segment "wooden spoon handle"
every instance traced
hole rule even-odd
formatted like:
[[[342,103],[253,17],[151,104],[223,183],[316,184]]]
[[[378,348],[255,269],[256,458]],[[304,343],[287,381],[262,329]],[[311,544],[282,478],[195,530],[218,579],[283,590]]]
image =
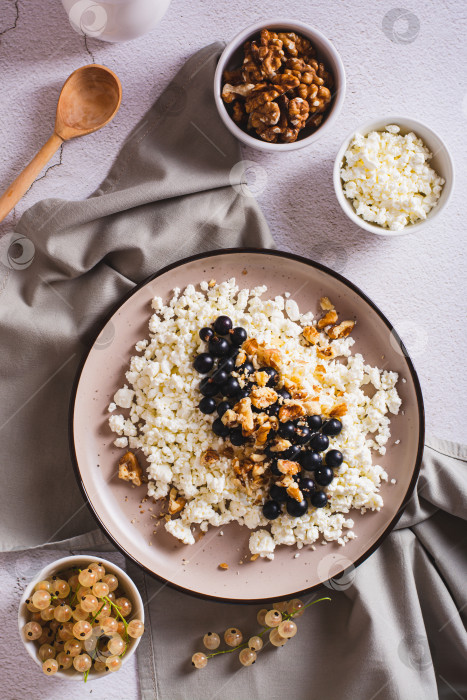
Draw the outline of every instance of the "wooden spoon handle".
[[[29,188],[43,168],[48,162],[64,141],[54,132],[49,139],[22,172],[8,188],[0,198],[0,223],[16,205]]]

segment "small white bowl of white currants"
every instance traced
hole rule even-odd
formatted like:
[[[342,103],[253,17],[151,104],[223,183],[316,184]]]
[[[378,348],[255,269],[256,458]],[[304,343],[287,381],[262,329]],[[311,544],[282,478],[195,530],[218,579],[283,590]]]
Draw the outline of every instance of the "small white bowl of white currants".
[[[20,602],[18,617],[19,630],[26,649],[31,657],[41,668],[44,674],[69,680],[90,681],[119,670],[135,652],[144,631],[144,612],[142,599],[136,586],[123,569],[105,559],[80,555],[61,558],[44,568],[26,588]]]

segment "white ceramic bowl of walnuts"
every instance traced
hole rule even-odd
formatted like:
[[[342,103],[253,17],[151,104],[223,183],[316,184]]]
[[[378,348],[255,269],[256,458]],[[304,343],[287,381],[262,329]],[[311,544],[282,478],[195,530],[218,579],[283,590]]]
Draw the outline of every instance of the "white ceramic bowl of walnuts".
[[[345,72],[341,58],[331,42],[319,31],[300,21],[274,19],[267,22],[257,22],[239,33],[226,47],[219,60],[214,79],[214,94],[216,105],[222,120],[231,133],[244,144],[268,152],[295,150],[310,145],[317,140],[331,127],[340,111],[345,97]],[[254,53],[249,52],[254,61],[245,62],[245,42],[254,42]],[[310,42],[316,55],[311,57],[306,42]],[[263,29],[273,33],[270,42]],[[294,34],[301,38],[295,42]],[[243,68],[241,77],[237,69]],[[226,71],[229,78],[232,84],[226,79]],[[280,93],[273,97],[273,91]]]

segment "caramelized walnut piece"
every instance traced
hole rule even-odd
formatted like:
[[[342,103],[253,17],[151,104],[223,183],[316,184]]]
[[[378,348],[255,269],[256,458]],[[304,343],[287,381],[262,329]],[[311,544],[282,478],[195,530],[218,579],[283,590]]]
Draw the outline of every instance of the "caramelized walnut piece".
[[[141,486],[142,482],[143,473],[138,461],[133,452],[129,451],[119,460],[118,467],[118,478],[127,481],[131,481],[136,486]]]
[[[217,461],[218,461],[219,457],[219,455],[216,451],[212,449],[207,449],[203,454],[201,458],[201,464],[207,466],[212,464]]]
[[[273,79],[273,83],[282,87],[286,91],[290,91],[298,87],[300,83],[299,77],[292,72],[285,72],[275,76]]]
[[[251,400],[251,404],[257,408],[266,408],[271,405],[277,401],[278,396],[275,390],[271,388],[267,387],[255,387],[251,392],[250,396]]]
[[[280,109],[277,103],[270,101],[257,107],[250,115],[250,123],[253,128],[262,130],[266,126],[276,125],[280,117]]]
[[[352,331],[355,325],[355,321],[349,320],[342,322],[338,325],[331,328],[326,332],[331,339],[335,339],[343,337],[347,337]]]
[[[237,99],[232,105],[233,109],[232,115],[235,122],[239,124],[246,121],[247,117],[244,107]]]
[[[276,438],[273,444],[271,445],[270,450],[272,452],[281,452],[286,450],[290,447],[292,443],[286,439],[282,438]]]
[[[252,402],[249,397],[245,397],[238,402],[234,407],[234,409],[237,413],[238,421],[241,425],[243,434],[247,435],[253,432],[254,428],[254,420],[253,413],[251,407]]]
[[[272,348],[267,348],[259,347],[258,352],[258,357],[261,362],[265,365],[271,367],[276,370],[279,370],[282,357],[280,351],[276,349]]]
[[[243,343],[242,348],[246,354],[251,355],[253,355],[257,353],[259,348],[259,344],[257,340],[253,338],[247,340]]]
[[[266,444],[268,436],[272,428],[271,423],[265,423],[260,426],[256,433],[255,438],[255,444],[259,446]]]
[[[337,418],[342,416],[346,414],[348,409],[346,402],[339,402],[341,403],[336,403],[331,410],[329,414],[332,417]]]
[[[253,378],[256,384],[261,387],[265,387],[266,386],[268,381],[269,381],[269,376],[267,372],[263,371],[256,371],[253,376]]]
[[[303,329],[302,334],[305,340],[311,345],[317,344],[320,338],[320,334],[319,333],[314,326],[308,326]]]
[[[287,487],[287,494],[292,498],[300,502],[303,500],[303,495],[297,484],[294,482],[293,484]]]
[[[222,93],[222,98],[227,104],[231,103],[235,100],[240,96],[246,98],[251,94],[255,87],[253,83],[244,84],[240,85],[232,85],[227,83],[223,86]]]
[[[284,403],[280,408],[278,417],[281,422],[284,422],[298,418],[305,415],[306,411],[302,402],[298,400],[292,399],[287,399]]]
[[[325,328],[326,326],[333,325],[337,322],[338,318],[338,316],[335,310],[332,310],[327,312],[323,318],[319,320],[317,325],[321,329]]]
[[[290,100],[288,107],[288,111],[289,121],[293,126],[298,128],[299,130],[303,128],[307,119],[309,115],[309,106],[307,102],[299,97],[295,97],[294,99]]]
[[[316,354],[319,359],[326,359],[328,360],[333,358],[334,356],[334,352],[333,347],[329,345],[325,347],[319,347],[317,348],[317,352]]]
[[[278,459],[277,466],[280,472],[285,475],[290,475],[292,476],[296,474],[301,470],[300,465],[296,462],[288,460],[284,460]]]
[[[169,494],[169,498],[168,511],[171,516],[179,512],[185,507],[186,501],[182,496],[178,496],[176,489],[172,488]]]
[[[324,296],[320,298],[320,306],[323,311],[330,311],[335,310],[335,308],[333,304],[327,296]]]

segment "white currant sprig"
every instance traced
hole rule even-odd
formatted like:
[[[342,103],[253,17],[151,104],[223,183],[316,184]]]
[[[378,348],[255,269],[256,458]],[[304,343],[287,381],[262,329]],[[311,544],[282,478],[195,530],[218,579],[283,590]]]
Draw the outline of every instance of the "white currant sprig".
[[[218,655],[240,651],[240,660],[243,665],[247,666],[255,662],[256,658],[256,653],[262,646],[262,640],[260,646],[256,649],[250,648],[250,642],[253,637],[247,642],[242,642],[229,649],[214,651],[208,654],[201,652],[195,653],[192,658],[192,664],[197,668],[203,668],[206,666],[208,659]],[[290,621],[299,614],[301,615],[305,609],[317,603],[325,601],[331,601],[330,597],[324,597],[317,600],[312,601],[304,605],[298,599],[296,603],[301,605],[297,609],[293,608],[291,612],[282,614],[278,610],[278,624],[273,626],[263,625],[263,630],[254,637],[261,639],[268,632],[270,633],[277,629],[278,625],[284,622]],[[288,637],[292,637],[296,632],[296,626],[294,625],[294,630],[290,630]],[[241,636],[240,631],[232,628],[233,637],[236,634]],[[285,644],[288,638],[284,636],[283,643]],[[221,642],[216,634],[217,640],[217,645]],[[243,650],[250,653],[243,654]],[[282,636],[278,633],[280,638]],[[278,643],[275,645],[282,645]]]

